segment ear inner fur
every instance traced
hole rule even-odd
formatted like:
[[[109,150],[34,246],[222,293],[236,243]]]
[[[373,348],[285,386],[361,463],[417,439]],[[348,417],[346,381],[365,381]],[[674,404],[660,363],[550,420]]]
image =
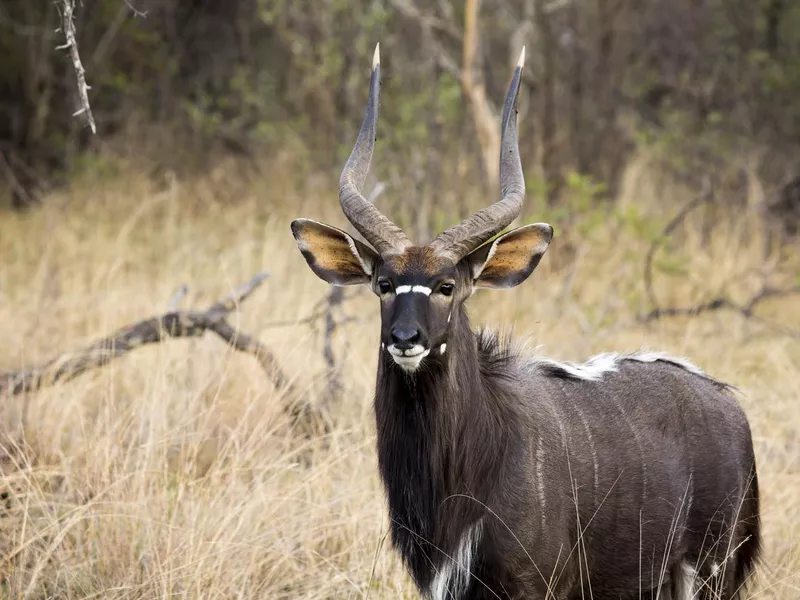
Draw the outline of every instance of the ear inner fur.
[[[497,238],[494,242],[478,249],[468,256],[476,286],[495,288],[507,288],[516,286],[527,278],[538,264],[552,239],[553,229],[549,225],[538,223],[515,229]]]
[[[331,226],[308,219],[299,219],[292,222],[292,232],[304,257],[311,268],[320,278],[333,285],[350,285],[369,282],[376,257],[375,253],[364,244],[354,239],[345,232]]]

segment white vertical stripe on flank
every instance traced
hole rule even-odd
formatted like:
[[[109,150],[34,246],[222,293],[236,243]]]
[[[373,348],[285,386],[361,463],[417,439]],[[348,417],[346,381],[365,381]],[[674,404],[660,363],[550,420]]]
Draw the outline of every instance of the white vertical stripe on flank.
[[[536,473],[538,493],[541,512],[541,518],[542,530],[544,531],[546,524],[546,500],[544,488],[544,453],[543,442],[540,437],[537,444],[535,460],[536,460]]]

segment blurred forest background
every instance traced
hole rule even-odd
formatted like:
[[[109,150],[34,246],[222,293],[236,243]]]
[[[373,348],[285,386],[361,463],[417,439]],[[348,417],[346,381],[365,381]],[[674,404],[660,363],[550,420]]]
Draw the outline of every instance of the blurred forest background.
[[[599,352],[655,349],[686,357],[736,388],[753,430],[763,503],[764,559],[746,599],[797,600],[800,580],[800,1],[786,0],[76,0],[73,19],[98,134],[93,135],[79,109],[75,69],[61,29],[63,0],[0,0],[0,436],[0,598],[162,598],[390,599],[419,597],[398,558],[386,542],[387,513],[376,464],[373,404],[379,325],[376,301],[366,289],[331,288],[310,273],[289,232],[290,219],[306,216],[346,228],[337,200],[338,178],[363,118],[373,49],[381,43],[382,99],[376,151],[365,193],[420,243],[498,196],[499,110],[520,48],[528,48],[519,119],[521,152],[528,190],[521,222],[549,221],[557,235],[530,281],[508,292],[479,292],[468,303],[474,323],[512,327],[529,352],[577,362]]]
[[[71,117],[78,107],[73,68],[66,51],[54,49],[63,42],[57,6],[50,0],[4,0],[0,5],[0,167],[14,207],[25,207],[87,162],[102,143],[120,133],[139,138],[139,151],[165,169],[198,169],[223,153],[248,157],[290,152],[302,159],[301,179],[310,170],[338,170],[346,157],[363,110],[366,75],[375,42],[382,43],[384,69],[378,175],[395,188],[408,191],[403,203],[416,207],[454,181],[496,189],[497,116],[511,67],[522,45],[529,46],[521,108],[522,150],[531,193],[555,205],[572,186],[613,199],[625,167],[637,149],[646,148],[670,175],[693,186],[709,175],[731,209],[742,204],[755,177],[764,188],[759,208],[779,215],[795,231],[800,214],[800,4],[786,0],[207,0],[84,0],[75,8],[76,27],[100,139],[91,136],[82,119]]]

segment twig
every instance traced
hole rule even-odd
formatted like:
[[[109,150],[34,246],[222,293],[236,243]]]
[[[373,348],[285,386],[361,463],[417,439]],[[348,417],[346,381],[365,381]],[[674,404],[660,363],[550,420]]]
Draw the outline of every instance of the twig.
[[[66,42],[64,45],[57,47],[57,49],[69,49],[76,75],[78,92],[82,108],[73,114],[73,116],[78,116],[84,113],[93,135],[96,133],[96,124],[91,109],[88,96],[89,87],[86,83],[85,76],[85,71],[80,58],[76,36],[73,13],[74,7],[74,0],[62,0],[63,11],[62,14],[62,30],[65,36]]]
[[[226,314],[236,309],[238,305],[250,296],[269,276],[268,271],[262,271],[248,281],[235,288],[227,297],[212,306],[209,310],[210,313]]]
[[[419,23],[421,27],[437,31],[447,35],[453,42],[460,43],[463,39],[463,34],[451,19],[441,19],[434,15],[424,13],[409,0],[390,0],[394,9],[404,16]]]
[[[789,288],[773,288],[765,285],[759,292],[759,293],[752,297],[744,306],[740,307],[740,310],[744,316],[749,317],[753,315],[753,312],[757,305],[770,298],[792,296],[790,295],[800,294],[800,284]]]
[[[178,310],[182,301],[188,293],[188,287],[185,283],[175,293],[169,300],[167,308],[168,312],[173,312]]]
[[[136,8],[130,1],[131,0],[124,0],[125,3],[128,7],[133,13],[135,17],[141,17],[143,18],[147,16],[147,11],[141,11]]]
[[[717,297],[710,301],[693,306],[687,307],[679,307],[655,308],[645,315],[642,320],[648,322],[664,317],[675,316],[695,316],[702,313],[727,308],[735,310],[739,310],[740,307],[736,306],[727,299],[722,297]]]

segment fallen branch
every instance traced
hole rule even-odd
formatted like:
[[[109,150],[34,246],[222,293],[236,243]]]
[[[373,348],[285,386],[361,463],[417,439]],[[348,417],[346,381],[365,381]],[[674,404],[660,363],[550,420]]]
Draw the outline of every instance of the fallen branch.
[[[85,76],[85,71],[80,58],[78,47],[73,15],[74,5],[74,0],[62,0],[63,10],[61,14],[62,18],[62,30],[66,39],[66,43],[64,45],[57,47],[57,50],[65,49],[69,49],[77,79],[77,86],[81,107],[73,116],[85,115],[88,123],[93,134],[96,134],[96,124],[91,109],[88,96],[89,87],[86,83]]]
[[[666,226],[659,237],[653,242],[645,258],[644,275],[645,292],[652,307],[650,311],[637,319],[641,322],[651,322],[664,317],[693,316],[719,310],[729,310],[740,314],[747,319],[755,319],[789,336],[800,337],[800,331],[782,325],[763,318],[757,319],[755,315],[756,308],[763,302],[772,298],[790,296],[800,294],[800,285],[791,286],[786,288],[777,288],[769,285],[764,276],[760,290],[742,304],[737,303],[724,296],[720,295],[709,300],[692,306],[680,307],[661,307],[653,289],[653,260],[656,252],[667,238],[685,219],[692,211],[714,198],[709,181],[705,179],[703,192],[684,206]]]
[[[724,297],[717,297],[709,301],[694,306],[684,307],[673,307],[653,309],[643,317],[643,321],[648,322],[664,317],[677,316],[695,316],[701,313],[724,309],[728,309],[739,313],[746,318],[753,317],[756,307],[765,300],[777,297],[783,297],[800,294],[800,285],[788,288],[774,288],[766,286],[743,304],[737,304]]]
[[[199,337],[208,331],[216,334],[234,349],[254,356],[267,374],[278,391],[289,391],[290,381],[283,371],[273,353],[256,339],[232,327],[226,318],[235,308],[259,287],[269,275],[263,271],[235,290],[230,295],[204,311],[178,311],[177,305],[185,287],[170,302],[175,308],[166,314],[141,321],[118,330],[109,336],[73,353],[65,353],[41,365],[16,371],[0,371],[0,395],[17,395],[34,391],[68,381],[90,370],[101,367],[141,346],[157,343],[173,338]]]

